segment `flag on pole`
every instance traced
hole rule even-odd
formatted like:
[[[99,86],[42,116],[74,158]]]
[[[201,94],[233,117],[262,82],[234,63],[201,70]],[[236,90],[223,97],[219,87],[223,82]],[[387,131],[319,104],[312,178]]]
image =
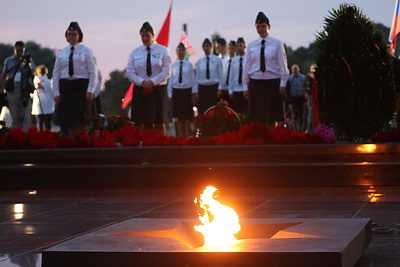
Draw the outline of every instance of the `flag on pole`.
[[[121,104],[122,109],[126,109],[126,108],[131,101],[132,100],[133,92],[134,83],[131,83],[123,99],[122,100],[122,106]]]
[[[156,39],[156,41],[157,43],[162,45],[168,47],[169,41],[170,23],[172,7],[172,0],[170,6],[170,7],[165,20]]]
[[[187,58],[192,55],[195,54],[196,54],[196,52],[189,41],[187,36],[184,31],[182,31],[180,41],[180,43],[183,43],[186,49],[186,53],[185,58]]]
[[[170,7],[165,20],[156,39],[157,43],[165,46],[168,47],[169,39],[170,23],[172,7],[172,0],[170,6]],[[132,82],[126,93],[122,101],[121,105],[122,109],[126,109],[126,108],[132,100],[134,85]]]
[[[396,47],[397,36],[400,32],[400,19],[399,0],[396,0],[393,18],[392,24],[389,36],[389,41],[391,44],[391,53],[394,54]]]

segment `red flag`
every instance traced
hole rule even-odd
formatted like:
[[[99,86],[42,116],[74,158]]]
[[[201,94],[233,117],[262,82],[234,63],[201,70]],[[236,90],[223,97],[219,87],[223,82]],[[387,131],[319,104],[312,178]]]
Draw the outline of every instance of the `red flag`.
[[[126,109],[126,108],[131,101],[132,99],[133,93],[134,83],[131,83],[122,101],[122,106],[121,104],[122,109]]]
[[[399,0],[396,0],[393,18],[392,24],[389,36],[389,41],[391,44],[391,53],[394,54],[396,47],[397,36],[400,32],[400,11]]]
[[[194,54],[196,54],[196,52],[190,43],[185,32],[182,31],[181,35],[180,42],[183,43],[186,49],[186,51],[189,55],[190,56]]]
[[[168,47],[169,41],[170,22],[171,17],[172,5],[172,0],[170,6],[170,7],[166,18],[156,39],[156,41],[157,43],[162,45]]]

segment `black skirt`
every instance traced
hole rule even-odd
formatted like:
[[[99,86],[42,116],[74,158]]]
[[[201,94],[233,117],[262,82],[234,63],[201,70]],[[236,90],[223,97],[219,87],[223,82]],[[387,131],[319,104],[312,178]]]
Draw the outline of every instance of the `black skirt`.
[[[173,103],[173,110],[172,114],[174,118],[185,120],[189,120],[193,118],[193,114],[192,95],[192,89],[190,88],[188,89],[173,89],[173,93],[172,97]]]
[[[145,124],[149,125],[167,123],[168,121],[168,113],[167,115],[168,102],[167,85],[161,85],[157,86],[151,93],[145,96],[143,93],[144,87],[135,85],[133,92],[132,108],[131,117],[136,126],[141,126],[139,125]]]
[[[284,118],[283,113],[283,101],[282,96],[279,92],[280,84],[280,79],[259,80],[251,79],[248,85],[249,95],[249,120],[263,123],[270,122],[276,122],[283,121]]]
[[[61,101],[58,107],[58,117],[60,126],[65,127],[72,127],[81,126],[84,122],[86,120],[90,118],[91,102],[86,100],[86,93],[89,82],[89,79],[78,79],[74,80],[60,79],[59,84]]]
[[[217,98],[218,84],[213,84],[215,85],[199,85],[198,90],[199,99],[198,106],[198,110],[199,114],[203,114],[208,109],[211,107],[215,106],[217,103]]]
[[[234,92],[233,94],[232,107],[234,111],[246,117],[248,116],[248,100],[244,97],[243,92]]]

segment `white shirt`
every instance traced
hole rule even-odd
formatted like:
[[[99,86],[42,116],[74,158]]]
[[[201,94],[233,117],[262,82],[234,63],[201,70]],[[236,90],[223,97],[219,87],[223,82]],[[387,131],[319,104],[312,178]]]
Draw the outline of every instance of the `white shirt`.
[[[33,81],[35,89],[33,95],[33,100],[31,114],[33,115],[52,114],[54,111],[54,105],[53,92],[52,88],[51,83],[47,76],[35,76]]]
[[[185,59],[183,60],[182,61],[182,83],[179,83],[180,68],[181,60],[179,60],[175,61],[172,65],[172,70],[170,78],[168,84],[168,97],[172,99],[172,95],[173,89],[186,89],[191,88],[193,93],[193,87],[195,83],[195,78],[194,69],[192,63]]]
[[[95,88],[94,96],[95,98],[99,96],[101,92],[102,82],[102,74],[100,70],[98,70],[97,73],[97,82]]]
[[[243,92],[244,90],[243,74],[244,72],[244,60],[245,56],[244,55],[242,56],[238,55],[232,58],[230,74],[229,80],[228,91],[229,89],[229,94],[233,94],[233,92]],[[243,83],[239,84],[240,61],[240,58],[242,58],[242,82]]]
[[[96,72],[96,68],[93,53],[91,49],[80,43],[74,46],[73,59],[74,73],[72,77],[69,76],[69,60],[71,45],[69,45],[63,49],[58,52],[55,63],[53,73],[53,88],[54,96],[59,96],[59,79],[89,79],[89,82],[87,90],[88,93],[94,93],[95,89],[96,81],[97,77]]]
[[[221,56],[223,72],[223,79],[222,90],[227,90],[228,88],[228,86],[226,82],[227,81],[227,77],[229,65],[229,60],[231,59],[228,54],[227,52],[226,54],[225,54]]]
[[[279,40],[268,35],[265,39],[265,59],[266,71],[261,73],[260,68],[260,58],[261,42],[263,38],[259,37],[258,39],[254,41],[249,44],[246,50],[244,68],[244,78],[243,76],[244,86],[245,90],[247,90],[247,85],[250,79],[273,79],[280,78],[280,86],[285,88],[289,75],[289,71],[287,65],[287,59],[286,54],[283,43]]]
[[[207,79],[206,72],[207,61],[207,56],[205,56],[199,59],[196,63],[196,80],[197,84],[195,86],[194,92],[198,93],[198,84],[204,85],[208,85],[219,84],[218,89],[222,89],[223,79],[222,62],[221,60],[218,56],[211,54],[208,56],[209,58],[209,69],[210,77],[211,78]]]
[[[128,60],[127,71],[128,76],[129,80],[139,86],[145,81],[151,80],[155,85],[162,85],[167,83],[167,80],[170,74],[171,64],[171,59],[169,51],[166,47],[156,43],[150,44],[151,62],[152,73],[150,77],[148,77],[146,72],[147,60],[147,55],[148,53],[146,45],[142,45],[133,50],[130,55]]]

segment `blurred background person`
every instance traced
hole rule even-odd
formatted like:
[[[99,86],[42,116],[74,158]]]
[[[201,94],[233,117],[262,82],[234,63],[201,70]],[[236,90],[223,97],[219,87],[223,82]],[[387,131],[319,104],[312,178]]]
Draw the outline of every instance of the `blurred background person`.
[[[307,133],[311,133],[315,127],[314,122],[313,107],[314,103],[313,98],[313,88],[315,81],[315,74],[317,66],[316,64],[312,64],[309,69],[309,71],[306,76],[303,83],[303,89],[306,101],[307,115],[307,119],[305,132]]]
[[[300,132],[304,132],[305,130],[306,113],[305,112],[305,98],[304,94],[303,85],[305,79],[305,75],[300,73],[300,68],[297,64],[293,64],[291,68],[292,72],[289,77],[286,89],[287,93],[287,98],[288,104],[290,108],[293,112],[292,121],[292,126],[294,131]]]
[[[35,89],[33,94],[32,113],[34,117],[37,129],[41,131],[47,129],[51,130],[52,124],[51,126],[52,115],[54,112],[54,98],[53,91],[50,80],[47,78],[48,70],[45,65],[39,65],[36,69],[36,75],[34,79],[34,87]]]
[[[25,54],[25,43],[21,41],[17,41],[14,46],[14,54],[5,59],[3,71],[0,77],[0,90],[6,89],[7,94],[8,106],[12,120],[11,128],[22,127],[25,132],[27,132],[31,125],[31,108],[32,102],[30,94],[33,92],[33,80],[35,68],[35,65],[29,54]]]

